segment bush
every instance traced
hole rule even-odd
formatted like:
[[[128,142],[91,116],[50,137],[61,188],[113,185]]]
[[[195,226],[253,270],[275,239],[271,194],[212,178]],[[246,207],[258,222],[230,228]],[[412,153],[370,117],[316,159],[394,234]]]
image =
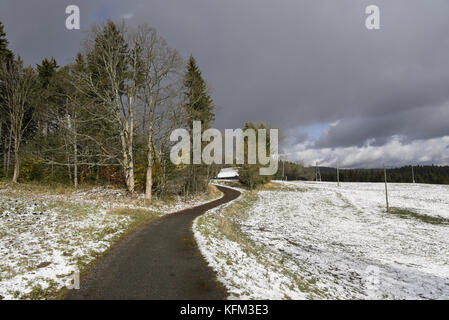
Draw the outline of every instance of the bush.
[[[42,160],[36,157],[27,157],[23,159],[22,160],[20,168],[20,176],[21,180],[28,181],[37,181],[42,180],[42,179],[44,175],[44,168],[42,164]]]
[[[253,189],[259,186],[267,183],[271,181],[271,176],[261,175],[259,174],[259,170],[260,166],[258,165],[244,165],[239,170],[239,178],[240,182],[252,190]]]

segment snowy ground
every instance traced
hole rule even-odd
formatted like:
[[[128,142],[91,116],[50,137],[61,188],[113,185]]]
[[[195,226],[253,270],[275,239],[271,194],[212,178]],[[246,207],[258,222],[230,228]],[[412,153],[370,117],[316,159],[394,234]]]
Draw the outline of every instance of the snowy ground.
[[[386,213],[384,185],[373,183],[344,183],[338,188],[335,183],[287,182],[271,191],[261,191],[255,196],[248,193],[227,208],[220,208],[196,220],[195,228],[197,240],[204,255],[231,293],[231,298],[311,299],[449,299],[449,186],[433,185],[389,184],[390,204],[393,208],[391,213]],[[236,230],[229,232],[229,220]]]
[[[124,191],[101,188],[88,189],[60,194],[53,194],[49,192],[37,192],[34,187],[28,190],[26,186],[15,188],[2,183],[0,191],[0,299],[19,299],[48,298],[70,282],[76,271],[80,270],[106,250],[125,232],[137,223],[169,213],[210,201],[211,195],[206,195],[186,201],[179,199],[168,204],[160,202],[152,206],[143,206],[142,198],[129,199]],[[221,194],[214,194],[214,198],[221,197]]]

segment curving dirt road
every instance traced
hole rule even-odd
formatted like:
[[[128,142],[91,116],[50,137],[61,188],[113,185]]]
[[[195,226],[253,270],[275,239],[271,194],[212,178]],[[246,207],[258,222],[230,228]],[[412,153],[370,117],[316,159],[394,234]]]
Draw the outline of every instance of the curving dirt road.
[[[215,274],[207,264],[197,247],[191,229],[192,222],[198,216],[213,208],[235,199],[241,194],[237,190],[216,186],[225,194],[222,198],[197,207],[184,210],[168,215],[149,224],[136,232],[114,247],[109,254],[92,269],[87,276],[81,279],[80,290],[72,290],[67,294],[66,299],[191,299],[225,299],[227,295],[226,289],[217,282]]]

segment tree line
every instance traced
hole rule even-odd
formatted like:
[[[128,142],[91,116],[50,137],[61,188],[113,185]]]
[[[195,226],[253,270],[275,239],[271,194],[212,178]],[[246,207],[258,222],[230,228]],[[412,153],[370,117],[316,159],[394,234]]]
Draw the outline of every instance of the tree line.
[[[387,178],[389,182],[400,183],[413,183],[413,176],[416,183],[443,184],[449,184],[449,166],[423,165],[413,166],[413,172],[412,170],[412,166],[405,166],[398,168],[391,168],[387,169]],[[384,182],[384,169],[339,169],[339,176],[341,182]],[[336,181],[336,168],[320,168],[322,181]]]
[[[304,180],[313,180],[315,176],[314,171],[309,168],[305,167],[301,162],[297,162],[282,160],[280,160],[278,166],[278,172],[274,177],[275,179],[291,181],[300,180],[306,181]]]
[[[209,89],[193,56],[185,62],[179,53],[153,28],[145,24],[134,28],[123,23],[108,21],[93,26],[85,40],[82,48],[71,63],[61,67],[53,57],[44,58],[35,68],[28,66],[9,49],[4,27],[0,22],[0,153],[3,164],[0,169],[1,176],[14,182],[35,181],[46,183],[67,183],[77,187],[81,183],[98,183],[124,185],[130,193],[140,190],[145,192],[145,198],[151,200],[153,194],[161,195],[171,193],[190,194],[204,190],[218,168],[204,165],[176,166],[170,162],[170,132],[177,127],[192,130],[193,119],[201,121],[203,130],[207,129],[214,120],[215,105],[209,93]]]
[[[415,183],[441,184],[449,184],[449,166],[425,165],[417,165],[412,167],[410,165],[397,168],[387,168],[387,181],[395,183],[412,183],[414,178]],[[274,179],[299,180],[305,180],[312,181],[316,179],[316,167],[304,167],[300,162],[280,161],[278,172]],[[384,182],[384,168],[358,169],[343,169],[339,168],[339,182]],[[337,169],[330,167],[319,167],[322,182],[323,181],[337,182]]]

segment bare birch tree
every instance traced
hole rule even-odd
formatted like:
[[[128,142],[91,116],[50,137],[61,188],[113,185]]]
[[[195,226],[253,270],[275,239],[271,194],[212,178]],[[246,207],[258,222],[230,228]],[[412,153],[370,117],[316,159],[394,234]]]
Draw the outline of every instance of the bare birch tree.
[[[14,172],[12,182],[17,183],[20,171],[20,156],[24,133],[28,128],[33,119],[33,113],[35,109],[33,105],[33,97],[36,87],[36,75],[31,67],[24,68],[21,59],[10,65],[2,64],[0,67],[0,78],[2,82],[3,92],[3,97],[2,112],[7,115],[10,128],[10,132],[9,145],[13,138],[14,148]]]
[[[158,35],[157,31],[147,25],[140,25],[133,33],[131,37],[141,50],[140,56],[142,71],[142,87],[140,93],[140,98],[143,104],[143,110],[147,124],[144,124],[147,137],[147,165],[145,187],[145,199],[152,201],[152,195],[153,178],[152,174],[155,154],[154,145],[154,130],[156,125],[155,121],[161,121],[161,117],[165,114],[163,111],[157,116],[158,108],[168,105],[168,101],[180,94],[179,83],[179,77],[183,62],[181,57],[177,51],[169,46],[163,37]]]
[[[97,102],[100,107],[93,111],[94,116],[112,124],[117,129],[121,147],[121,157],[119,161],[123,169],[126,185],[129,192],[133,193],[135,188],[134,171],[134,152],[133,148],[135,129],[135,120],[137,99],[138,83],[137,60],[131,52],[125,40],[125,24],[118,25],[110,21],[104,25],[96,26],[92,29],[92,38],[87,43],[88,72],[78,74],[77,84],[82,83],[78,88]]]

